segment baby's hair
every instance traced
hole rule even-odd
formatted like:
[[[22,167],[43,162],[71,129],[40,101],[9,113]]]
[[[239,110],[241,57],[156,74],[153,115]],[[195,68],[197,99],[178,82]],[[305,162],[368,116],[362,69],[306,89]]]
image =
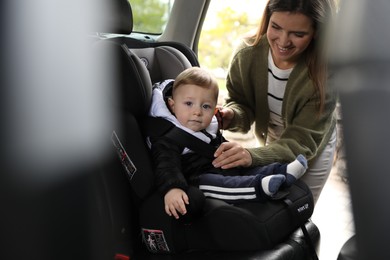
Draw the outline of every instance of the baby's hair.
[[[219,92],[218,83],[216,79],[210,72],[205,69],[204,69],[197,67],[192,67],[185,70],[178,75],[175,80],[172,89],[172,95],[173,95],[176,89],[183,85],[188,84],[192,84],[200,87],[214,90],[215,96],[215,98],[217,101]]]

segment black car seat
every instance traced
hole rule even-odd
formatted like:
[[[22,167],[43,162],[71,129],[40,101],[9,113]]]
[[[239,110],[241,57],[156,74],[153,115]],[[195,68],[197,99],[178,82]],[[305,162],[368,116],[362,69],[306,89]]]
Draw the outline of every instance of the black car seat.
[[[297,230],[282,243],[271,249],[259,251],[255,240],[250,243],[242,243],[242,236],[235,236],[233,232],[229,239],[224,231],[222,234],[230,244],[223,245],[216,243],[212,233],[207,218],[203,218],[192,225],[185,225],[166,217],[160,220],[172,226],[170,238],[181,253],[170,255],[157,255],[149,253],[141,243],[141,229],[140,222],[147,222],[150,217],[150,223],[156,222],[158,212],[163,213],[162,197],[153,191],[153,176],[152,165],[142,131],[142,121],[147,115],[151,99],[152,82],[165,78],[173,78],[186,67],[197,65],[193,60],[184,53],[171,44],[160,43],[156,46],[134,47],[131,43],[137,41],[133,39],[129,40],[127,36],[109,38],[98,41],[93,44],[93,49],[97,63],[101,64],[103,69],[108,67],[113,70],[114,77],[109,80],[102,78],[101,82],[114,90],[117,96],[113,95],[111,99],[113,109],[119,116],[111,134],[113,144],[113,158],[105,164],[96,182],[95,194],[101,203],[98,219],[101,219],[102,226],[101,235],[106,238],[101,244],[107,248],[107,254],[120,259],[130,255],[134,259],[308,259],[308,246],[301,231]],[[110,31],[103,29],[99,32],[131,34],[130,23],[116,23],[120,28],[107,27]],[[319,230],[310,220],[306,225],[310,236],[316,246],[319,241]],[[130,6],[127,1],[122,1],[124,9],[119,11],[124,12],[132,19]],[[221,201],[208,200],[206,206],[211,208],[220,207]],[[163,67],[168,63],[170,67],[169,74],[165,74]],[[236,251],[230,252],[217,249],[228,248]],[[245,230],[250,230],[252,223],[248,222]],[[146,62],[141,59],[147,56],[151,59]],[[239,210],[233,214],[238,216],[243,212]],[[188,252],[192,249],[203,249],[200,251]],[[170,53],[161,55],[160,50]],[[235,220],[230,228],[234,228]],[[242,219],[236,222],[242,224]],[[169,62],[167,57],[173,58]],[[123,19],[123,15],[117,15]],[[120,27],[125,24],[125,28]]]
[[[346,241],[342,247],[338,256],[337,260],[357,260],[359,255],[357,248],[357,246],[356,235],[353,235]]]

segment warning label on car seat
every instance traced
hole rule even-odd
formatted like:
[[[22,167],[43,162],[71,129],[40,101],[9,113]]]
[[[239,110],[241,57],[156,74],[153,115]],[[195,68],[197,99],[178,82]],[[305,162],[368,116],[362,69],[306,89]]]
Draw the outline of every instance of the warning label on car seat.
[[[164,236],[164,234],[162,230],[144,229],[142,229],[142,235],[143,241],[150,252],[157,253],[166,253],[170,251]]]
[[[132,179],[137,169],[131,160],[126,151],[122,145],[115,131],[113,131],[112,136],[111,138],[120,160],[125,169],[130,181]]]

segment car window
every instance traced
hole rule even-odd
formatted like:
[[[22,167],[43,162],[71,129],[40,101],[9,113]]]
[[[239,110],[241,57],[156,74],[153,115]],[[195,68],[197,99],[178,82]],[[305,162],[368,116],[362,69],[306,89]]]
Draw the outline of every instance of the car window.
[[[174,0],[128,0],[131,5],[133,13],[133,31],[136,32],[148,34],[153,34],[157,35],[161,34],[164,30],[167,23],[168,19]]]
[[[221,81],[219,85],[223,88],[229,63],[234,49],[240,39],[246,34],[257,29],[259,23],[267,0],[243,0],[239,1],[235,0],[211,0],[203,26],[199,41],[198,50],[198,56],[201,65],[214,72],[218,79]]]

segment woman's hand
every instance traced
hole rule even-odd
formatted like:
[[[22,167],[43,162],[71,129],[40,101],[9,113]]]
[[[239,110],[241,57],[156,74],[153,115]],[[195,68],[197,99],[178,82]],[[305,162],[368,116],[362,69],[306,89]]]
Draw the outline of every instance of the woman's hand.
[[[216,157],[212,163],[215,168],[229,169],[230,168],[239,167],[237,166],[247,167],[251,166],[252,162],[252,158],[249,152],[239,144],[236,142],[224,142],[219,146],[214,155]]]
[[[216,115],[220,128],[225,129],[227,129],[231,122],[234,116],[234,112],[232,109],[225,107],[218,107],[219,112]]]
[[[185,204],[186,205],[190,204],[189,203],[189,199],[186,193],[181,189],[177,188],[172,188],[174,189],[169,190],[164,197],[165,209],[166,213],[170,216],[172,216],[172,215],[177,219],[179,219],[179,213],[183,215],[187,213]]]

